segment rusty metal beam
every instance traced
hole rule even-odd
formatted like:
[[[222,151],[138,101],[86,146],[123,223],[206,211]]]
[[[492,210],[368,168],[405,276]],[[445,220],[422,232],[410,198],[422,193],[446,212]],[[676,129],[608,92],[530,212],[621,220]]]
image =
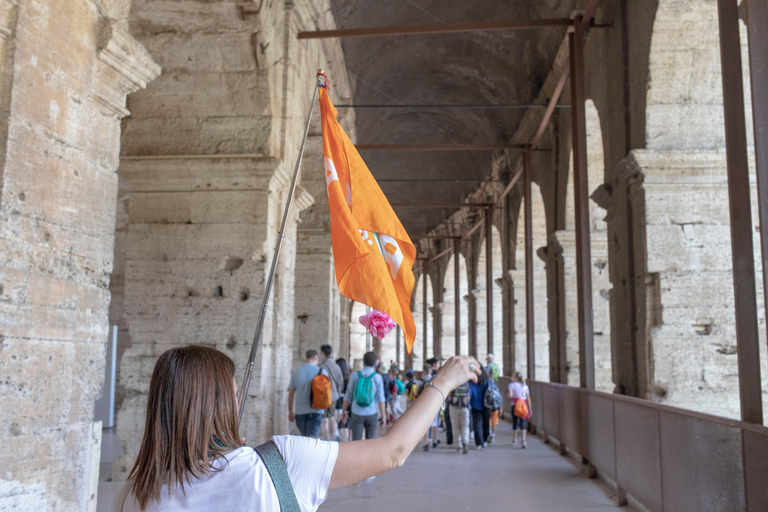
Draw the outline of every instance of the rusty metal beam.
[[[580,387],[592,390],[595,386],[594,373],[594,340],[590,238],[589,225],[589,192],[588,179],[584,83],[583,34],[581,27],[582,16],[577,16],[574,21],[574,31],[569,33],[571,80],[571,93],[572,107],[571,111],[572,131],[573,171],[576,243],[576,261],[579,346],[579,363]]]
[[[525,149],[530,145],[526,144],[506,144],[484,143],[479,144],[467,143],[450,143],[448,144],[356,144],[355,148],[359,150],[385,150],[408,151],[488,151],[518,149]]]
[[[425,364],[428,358],[428,351],[427,346],[428,342],[427,327],[428,326],[427,317],[428,308],[427,305],[428,301],[427,288],[427,275],[429,271],[429,260],[425,260],[422,272],[423,280],[423,289],[422,291],[423,303],[423,356],[422,365]]]
[[[500,104],[496,105],[490,104],[344,104],[342,105],[333,105],[337,108],[344,108],[387,109],[487,109],[530,109],[547,108],[547,105],[541,104]],[[560,104],[555,108],[570,108],[570,105],[564,104]]]
[[[726,150],[734,288],[737,352],[742,422],[762,424],[763,420],[755,277],[753,249],[749,175],[739,27],[738,0],[718,0],[718,9],[724,106]],[[756,95],[766,91],[755,91]]]
[[[745,0],[744,4],[747,10],[747,18],[751,83],[753,110],[754,135],[756,159],[758,197],[760,224],[761,228],[760,233],[764,294],[764,304],[768,316],[768,256],[768,100],[765,93],[768,89],[768,30],[768,3],[764,0]]]
[[[396,364],[398,369],[402,370],[401,361],[401,330],[399,325],[396,325]]]
[[[458,202],[454,203],[447,203],[390,203],[390,206],[395,207],[406,207],[429,208],[486,208],[492,205],[492,203],[462,203]]]
[[[531,151],[526,151],[523,156],[524,182],[524,216],[525,238],[526,316],[526,330],[528,378],[529,382],[535,380],[535,328],[534,324],[533,259],[532,222],[532,174]]]
[[[356,37],[440,34],[444,34],[483,31],[510,30],[525,30],[556,27],[566,27],[571,25],[571,20],[567,18],[512,20],[486,22],[464,23],[447,23],[443,24],[381,27],[315,31],[303,31],[298,33],[298,39],[310,39]]]
[[[415,178],[404,179],[386,178],[384,179],[375,179],[379,183],[391,182],[402,183],[414,182],[457,183],[485,183],[502,182],[505,180],[499,180],[495,179],[491,180],[479,179],[435,179],[427,178],[421,179]]]
[[[461,299],[460,294],[460,268],[459,261],[461,242],[458,238],[454,242],[454,278],[455,318],[455,355],[461,355],[460,330],[461,323],[460,320],[460,303]]]
[[[487,208],[485,211],[485,223],[486,231],[485,235],[486,263],[486,305],[487,309],[486,313],[487,325],[487,353],[493,353],[493,299],[492,288],[493,284],[492,265],[492,246],[493,208]]]

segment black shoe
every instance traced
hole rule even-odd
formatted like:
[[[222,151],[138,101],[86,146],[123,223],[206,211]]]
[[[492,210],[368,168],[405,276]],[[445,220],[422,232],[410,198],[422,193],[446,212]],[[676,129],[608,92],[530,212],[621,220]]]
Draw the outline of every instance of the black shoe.
[[[435,449],[436,449],[438,445],[438,442],[434,442],[432,446],[434,450]]]
[[[422,451],[427,452],[429,451],[429,444],[427,444],[422,447]]]

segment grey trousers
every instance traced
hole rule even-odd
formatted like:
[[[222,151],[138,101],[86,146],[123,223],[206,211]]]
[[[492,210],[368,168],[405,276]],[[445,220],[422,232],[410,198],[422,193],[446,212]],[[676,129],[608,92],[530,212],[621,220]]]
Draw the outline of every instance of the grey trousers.
[[[363,440],[363,431],[365,428],[366,439],[373,439],[376,437],[376,433],[378,422],[378,414],[364,416],[360,416],[353,413],[352,412],[349,426],[352,432],[352,441]]]

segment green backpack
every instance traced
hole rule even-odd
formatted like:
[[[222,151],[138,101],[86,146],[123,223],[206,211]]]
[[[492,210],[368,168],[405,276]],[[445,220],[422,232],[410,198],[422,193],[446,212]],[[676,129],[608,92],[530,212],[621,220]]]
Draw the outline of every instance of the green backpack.
[[[354,403],[361,407],[367,407],[373,403],[373,378],[376,374],[376,371],[367,376],[363,376],[362,371],[357,371],[358,379],[353,394],[353,399]]]

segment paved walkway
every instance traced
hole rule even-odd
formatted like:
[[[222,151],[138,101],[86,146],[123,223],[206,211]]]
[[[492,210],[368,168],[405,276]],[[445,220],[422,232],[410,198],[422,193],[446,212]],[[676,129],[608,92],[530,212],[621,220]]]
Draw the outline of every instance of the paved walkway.
[[[373,480],[329,492],[328,500],[320,507],[319,512],[342,512],[346,511],[389,512],[396,510],[438,510],[448,512],[467,510],[477,511],[496,510],[521,510],[537,512],[597,512],[618,510],[599,483],[584,477],[573,463],[535,437],[530,437],[528,449],[514,448],[512,444],[511,426],[503,420],[497,429],[497,441],[482,451],[471,449],[467,455],[460,454],[452,447],[446,447],[444,434],[440,433],[441,444],[439,448],[426,453],[417,449],[402,467],[379,476]],[[111,464],[119,453],[119,443],[113,430],[105,430],[102,454],[102,480],[111,474]],[[97,512],[109,512],[114,493],[120,484],[106,481],[100,481]]]
[[[497,428],[497,441],[482,451],[471,449],[467,455],[460,454],[454,448],[444,447],[445,439],[441,432],[441,447],[426,453],[417,449],[402,467],[383,474],[372,480],[331,492],[318,512],[354,511],[379,512],[398,510],[438,510],[442,511],[521,510],[540,512],[619,511],[600,484],[584,477],[573,463],[542,442],[539,438],[529,437],[528,449],[512,447],[511,425],[502,421]]]

